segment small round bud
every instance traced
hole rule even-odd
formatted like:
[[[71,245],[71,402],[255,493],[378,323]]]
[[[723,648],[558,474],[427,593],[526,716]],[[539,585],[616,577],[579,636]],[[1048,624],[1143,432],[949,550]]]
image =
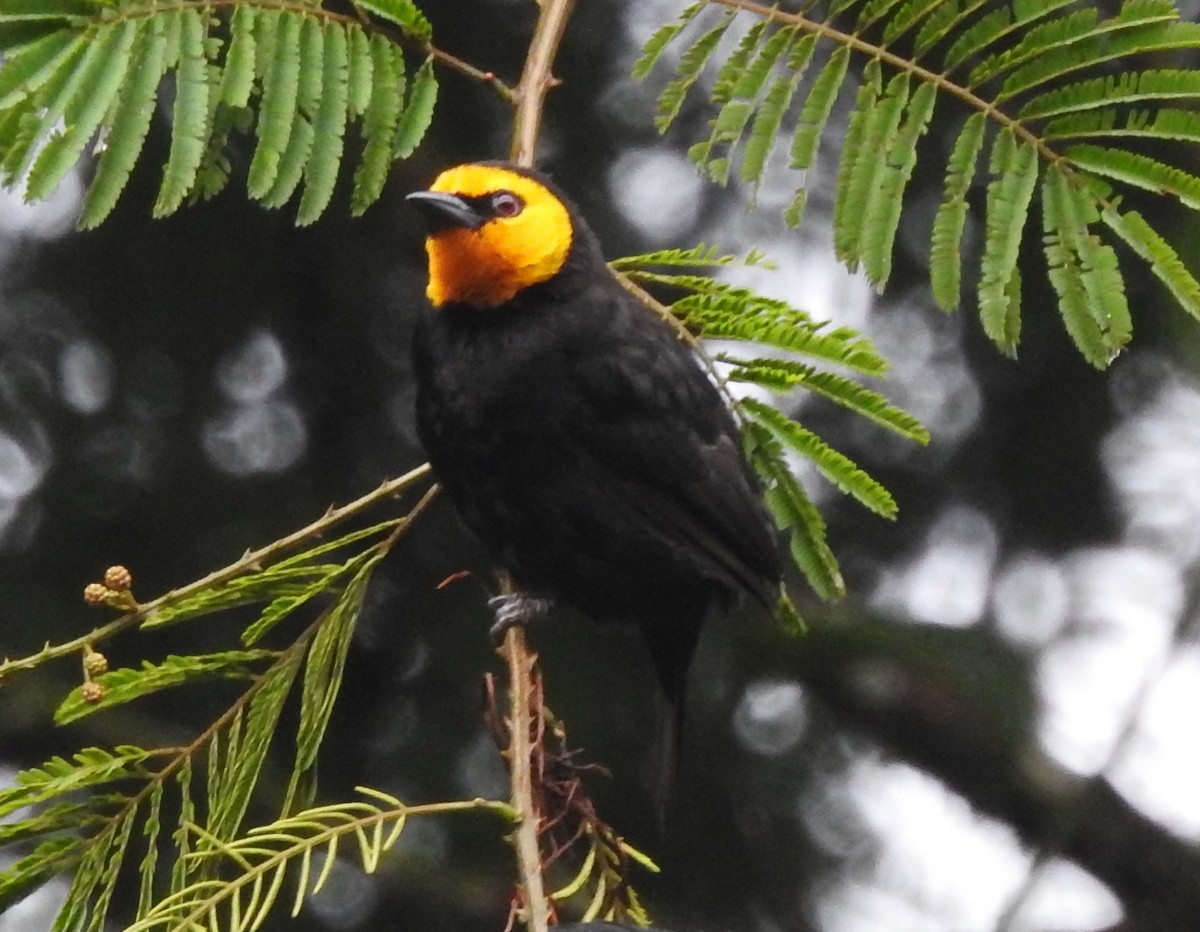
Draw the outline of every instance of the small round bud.
[[[90,650],[85,653],[83,660],[83,665],[86,672],[89,677],[96,677],[108,671],[108,662],[106,657],[100,652],[94,650]]]
[[[111,590],[102,583],[91,583],[85,587],[83,595],[84,599],[88,604],[97,605],[104,604],[109,596]]]
[[[127,591],[131,589],[133,581],[131,573],[126,567],[119,565],[115,565],[110,567],[105,571],[103,580],[105,586],[113,590],[120,591]]]
[[[92,681],[84,683],[81,687],[81,696],[84,701],[89,704],[95,704],[100,702],[105,696],[105,687],[99,683]]]

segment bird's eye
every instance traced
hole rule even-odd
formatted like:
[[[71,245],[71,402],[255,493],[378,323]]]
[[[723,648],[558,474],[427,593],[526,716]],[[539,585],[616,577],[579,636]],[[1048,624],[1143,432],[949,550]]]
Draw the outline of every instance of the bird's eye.
[[[508,191],[501,191],[491,196],[491,206],[496,216],[503,218],[510,218],[516,216],[522,211],[524,204],[520,197]]]

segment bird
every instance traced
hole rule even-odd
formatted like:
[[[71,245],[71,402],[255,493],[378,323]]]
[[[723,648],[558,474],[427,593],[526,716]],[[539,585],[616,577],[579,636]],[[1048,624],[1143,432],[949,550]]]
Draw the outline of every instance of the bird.
[[[428,264],[427,304],[418,320],[413,341],[416,429],[437,480],[496,566],[516,582],[517,594],[492,599],[499,627],[543,613],[551,604],[565,604],[597,622],[630,625],[641,633],[666,703],[658,763],[660,797],[673,779],[691,662],[704,621],[748,596],[770,610],[779,602],[782,572],[778,544],[755,474],[743,455],[736,420],[680,333],[621,285],[606,264],[599,241],[569,197],[543,172],[505,162],[476,162],[450,168],[406,199],[424,218]]]

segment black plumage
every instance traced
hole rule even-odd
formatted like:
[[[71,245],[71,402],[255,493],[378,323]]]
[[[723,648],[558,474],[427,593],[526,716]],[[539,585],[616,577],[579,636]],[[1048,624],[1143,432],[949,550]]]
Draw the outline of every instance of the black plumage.
[[[524,591],[570,605],[598,621],[618,620],[636,625],[643,636],[666,695],[679,706],[702,621],[711,610],[727,610],[743,592],[770,608],[777,599],[781,569],[774,535],[762,504],[757,481],[741,454],[737,428],[719,394],[675,331],[620,287],[605,264],[597,241],[572,204],[542,175],[501,165],[498,169],[532,179],[567,207],[572,229],[569,251],[557,272],[497,306],[482,308],[452,301],[424,312],[414,341],[417,429],[437,475],[465,522]],[[430,207],[419,204],[445,221],[445,205]]]

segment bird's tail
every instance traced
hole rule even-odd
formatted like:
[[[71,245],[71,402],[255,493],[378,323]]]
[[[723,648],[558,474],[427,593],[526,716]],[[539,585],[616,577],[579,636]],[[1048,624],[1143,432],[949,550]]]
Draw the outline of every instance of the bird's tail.
[[[686,690],[684,685],[673,695],[662,694],[658,703],[655,770],[654,775],[654,797],[655,811],[660,821],[664,823],[673,801],[675,785],[679,770],[683,739]]]
[[[661,688],[656,725],[657,741],[654,782],[655,807],[661,821],[665,821],[671,805],[682,752],[685,721],[688,675],[699,634],[699,623],[693,628],[681,625],[662,632],[648,632],[647,642]]]

